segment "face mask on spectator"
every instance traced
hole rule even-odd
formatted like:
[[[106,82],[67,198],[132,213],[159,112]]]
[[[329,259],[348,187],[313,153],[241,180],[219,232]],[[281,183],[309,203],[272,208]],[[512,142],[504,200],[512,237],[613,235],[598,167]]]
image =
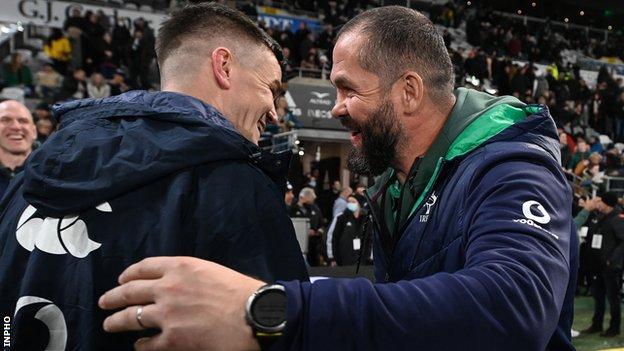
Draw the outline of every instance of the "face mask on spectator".
[[[359,205],[356,203],[349,203],[348,202],[347,207],[351,212],[355,212],[359,209]]]

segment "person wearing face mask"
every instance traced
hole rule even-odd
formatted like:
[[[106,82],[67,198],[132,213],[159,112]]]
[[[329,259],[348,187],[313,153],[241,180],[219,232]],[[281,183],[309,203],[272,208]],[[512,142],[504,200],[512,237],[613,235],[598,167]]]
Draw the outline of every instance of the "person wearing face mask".
[[[370,248],[368,240],[370,237],[364,231],[364,227],[365,217],[358,201],[354,196],[349,196],[346,210],[337,216],[332,223],[332,225],[328,231],[328,240],[332,242],[331,249],[328,245],[328,252],[332,265],[344,266],[347,265],[356,265],[360,257],[367,258],[370,252]]]
[[[0,205],[0,315],[12,317],[12,328],[21,332],[12,336],[11,345],[15,350],[130,350],[142,334],[134,332],[119,336],[106,334],[101,325],[108,314],[96,308],[97,297],[117,285],[117,276],[132,263],[151,256],[188,255],[216,262],[266,281],[289,280],[308,281],[308,274],[284,201],[284,191],[291,153],[270,154],[256,145],[268,121],[275,118],[274,99],[279,96],[281,87],[280,50],[278,45],[242,13],[217,3],[202,3],[188,6],[172,14],[161,26],[157,38],[157,50],[162,83],[162,92],[132,91],[114,97],[74,101],[55,106],[53,113],[61,127],[24,163],[24,170],[15,177]],[[0,122],[7,125],[8,146],[23,159],[37,135],[27,108],[20,114],[5,113],[0,103]],[[43,323],[56,323],[52,338],[26,305],[39,301],[53,309]],[[134,316],[147,328],[154,327],[145,319],[154,305],[133,309]],[[4,167],[19,166],[17,161]],[[0,144],[0,163],[4,161]]]

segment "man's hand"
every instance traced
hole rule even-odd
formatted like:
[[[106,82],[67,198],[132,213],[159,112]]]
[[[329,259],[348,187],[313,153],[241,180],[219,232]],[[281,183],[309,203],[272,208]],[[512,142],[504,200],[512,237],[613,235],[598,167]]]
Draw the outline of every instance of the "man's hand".
[[[108,332],[137,331],[143,329],[137,320],[137,308],[143,306],[141,322],[145,328],[159,328],[162,332],[152,337],[139,339],[135,345],[136,350],[258,350],[259,346],[252,333],[245,319],[244,307],[248,297],[264,283],[214,263],[194,258],[182,257],[156,257],[145,259],[127,268],[119,277],[120,286],[105,293],[99,300],[99,306],[104,309],[123,309],[104,320],[104,329]]]
[[[591,212],[597,209],[598,203],[601,199],[600,197],[594,197],[594,198],[586,200],[582,206],[583,206],[583,208],[589,212]]]

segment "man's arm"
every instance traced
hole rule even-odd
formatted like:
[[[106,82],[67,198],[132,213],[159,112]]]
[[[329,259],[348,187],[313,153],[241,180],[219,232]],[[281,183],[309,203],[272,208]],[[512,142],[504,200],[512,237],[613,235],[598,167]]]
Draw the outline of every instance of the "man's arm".
[[[385,284],[374,284],[364,279],[321,280],[313,284],[294,281],[284,282],[288,298],[286,332],[273,349],[278,350],[373,350],[458,349],[493,350],[544,350],[557,325],[569,279],[570,209],[571,197],[564,178],[542,166],[523,162],[510,162],[497,166],[476,182],[465,200],[465,268],[453,273],[441,272],[424,278]],[[228,343],[239,342],[249,346],[251,334],[241,316],[244,296],[262,283],[208,262],[196,260],[152,280],[147,263],[136,264],[120,277],[121,286],[106,294],[100,301],[100,306],[109,309],[155,302],[152,307],[144,310],[144,316],[164,331],[147,342],[164,346],[139,350],[215,350]],[[137,330],[136,308],[129,307],[108,318],[104,327],[109,331]],[[536,206],[531,210],[534,217],[540,216],[540,228],[527,223],[522,206],[528,201],[537,201],[543,208],[543,212]],[[163,266],[175,265],[175,258],[155,258],[151,261]],[[237,344],[230,350],[243,350],[242,344]],[[177,276],[190,277],[180,281]]]
[[[334,259],[333,250],[333,232],[334,232],[337,221],[337,217],[334,217],[330,226],[328,230],[326,242],[327,252],[328,257],[330,260]]]
[[[424,278],[390,284],[373,284],[364,279],[319,281],[313,284],[293,282],[285,282],[288,299],[288,326],[282,349],[296,350],[323,349],[341,350],[424,349],[460,349],[468,346],[476,350],[544,350],[557,325],[569,279],[570,209],[571,198],[565,180],[542,166],[521,162],[511,162],[495,167],[478,181],[465,201],[467,205],[463,221],[466,227],[465,268],[453,273],[439,273]],[[537,205],[529,206],[533,225],[529,224],[523,210],[524,204],[536,200],[543,208],[543,214]]]

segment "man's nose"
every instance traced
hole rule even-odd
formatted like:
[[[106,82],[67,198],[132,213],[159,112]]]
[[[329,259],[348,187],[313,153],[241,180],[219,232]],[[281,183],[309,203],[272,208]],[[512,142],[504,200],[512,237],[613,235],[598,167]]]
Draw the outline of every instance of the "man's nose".
[[[331,111],[331,114],[333,118],[339,118],[347,114],[346,106],[343,99],[337,99],[334,106]]]

